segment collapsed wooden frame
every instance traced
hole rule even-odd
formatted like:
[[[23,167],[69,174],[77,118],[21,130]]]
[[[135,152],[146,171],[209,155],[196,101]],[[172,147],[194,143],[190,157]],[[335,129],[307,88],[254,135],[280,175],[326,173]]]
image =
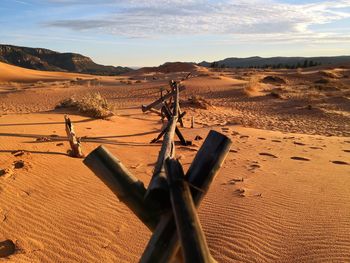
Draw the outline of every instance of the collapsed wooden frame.
[[[178,107],[179,93],[177,84],[173,95],[174,101],[173,113],[169,121],[168,129],[165,133],[163,142],[151,181],[147,189],[144,187],[143,183],[135,178],[116,157],[115,157],[103,146],[98,147],[85,158],[84,162],[130,209],[153,233],[140,260],[141,263],[151,263],[155,262],[164,263],[170,262],[178,252],[181,244],[183,258],[186,263],[199,262],[216,262],[211,256],[198,217],[196,209],[207,192],[211,183],[217,174],[231,146],[231,141],[227,136],[211,130],[195,157],[185,176],[181,164],[175,158],[174,136],[179,115]]]
[[[169,124],[171,119],[175,113],[171,108],[177,107],[176,116],[177,114],[177,122],[179,122],[181,127],[184,127],[183,120],[182,120],[186,113],[181,111],[179,104],[175,105],[176,104],[171,102],[176,93],[176,89],[178,89],[178,93],[186,89],[173,80],[169,82],[171,88],[166,95],[163,96],[163,91],[161,89],[160,98],[148,105],[142,105],[142,111],[145,112],[150,111],[161,116],[162,122],[166,118],[168,121],[168,125],[163,128],[163,129],[157,137],[150,142],[155,143],[159,141],[169,129]],[[191,142],[186,140],[177,126],[175,132],[180,141],[181,144],[186,146],[191,144]],[[160,107],[160,111],[156,109]]]

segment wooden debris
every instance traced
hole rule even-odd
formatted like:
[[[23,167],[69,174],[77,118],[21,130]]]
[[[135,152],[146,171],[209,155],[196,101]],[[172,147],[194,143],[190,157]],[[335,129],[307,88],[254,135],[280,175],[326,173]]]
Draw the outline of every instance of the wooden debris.
[[[84,156],[83,152],[82,151],[80,139],[77,137],[75,133],[73,124],[70,119],[67,115],[64,116],[65,120],[65,126],[68,139],[70,143],[71,148],[71,152],[72,156],[79,158],[83,158]]]

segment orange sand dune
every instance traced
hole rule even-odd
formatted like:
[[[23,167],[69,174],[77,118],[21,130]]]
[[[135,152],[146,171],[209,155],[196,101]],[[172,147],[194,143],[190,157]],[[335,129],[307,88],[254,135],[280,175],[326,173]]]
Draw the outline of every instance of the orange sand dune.
[[[57,72],[41,71],[28,69],[15,66],[0,62],[0,82],[25,82],[46,81],[67,80],[79,78],[90,78],[94,76],[88,75],[75,73]]]
[[[219,262],[347,262],[350,258],[350,226],[349,222],[350,206],[350,173],[349,142],[347,138],[291,134],[226,125],[211,127],[232,138],[233,146],[219,174],[200,208],[199,215],[213,256]],[[112,193],[91,171],[84,166],[81,159],[72,158],[66,154],[70,144],[63,139],[65,134],[62,114],[25,114],[21,115],[5,115],[0,118],[0,168],[11,171],[0,177],[0,240],[11,239],[16,243],[17,252],[8,258],[8,262],[137,262],[152,233]],[[84,136],[81,143],[86,154],[102,143],[124,163],[129,170],[148,185],[160,146],[156,144],[150,145],[149,141],[155,137],[161,126],[157,116],[142,114],[137,110],[126,110],[123,117],[114,117],[111,121],[97,120],[72,115],[78,136]],[[176,154],[187,169],[202,141],[197,141],[193,147],[177,147]],[[195,129],[182,129],[186,138],[192,140],[197,135],[205,137],[210,129],[197,124]],[[11,152],[22,149],[26,152],[17,158]],[[24,161],[24,167],[15,169],[14,164],[19,161]],[[44,136],[52,140],[46,141],[39,138]],[[188,116],[184,121],[188,128],[189,122]],[[211,123],[208,116],[207,123]]]
[[[195,120],[195,129],[181,128],[186,139],[192,140],[198,135],[204,139],[211,128],[229,136],[233,140],[232,149],[199,209],[199,215],[213,257],[219,262],[350,262],[350,139],[350,71],[345,71],[337,78],[326,77],[326,83],[319,83],[321,76],[319,71],[309,74],[286,70],[263,72],[248,70],[207,70],[196,71],[190,78],[181,83],[187,87],[181,94],[181,108],[188,113],[184,117],[185,127],[189,127],[193,116]],[[132,77],[97,77],[96,81],[67,81],[45,82],[53,80],[68,80],[89,75],[27,70],[0,63],[0,80],[8,82],[0,85],[0,248],[3,241],[9,239],[16,243],[16,253],[0,261],[13,262],[137,262],[150,237],[150,232],[80,160],[66,155],[70,143],[66,142],[62,111],[54,111],[55,106],[63,99],[71,97],[78,99],[89,93],[99,92],[114,107],[117,115],[110,120],[96,120],[76,115],[71,115],[78,136],[82,137],[82,149],[86,155],[102,143],[135,175],[148,186],[161,145],[148,143],[159,133],[162,124],[157,115],[141,113],[140,106],[158,98],[161,88],[167,87],[170,79],[181,79],[186,75],[179,73],[149,75],[136,73]],[[191,147],[176,146],[176,155],[187,170],[203,140],[198,140]],[[260,83],[265,75],[280,76],[286,83]],[[208,102],[208,109],[201,108],[197,101]],[[14,82],[35,82],[39,80],[43,83],[18,83]],[[194,101],[193,94],[202,100]],[[253,97],[247,91],[256,93]]]

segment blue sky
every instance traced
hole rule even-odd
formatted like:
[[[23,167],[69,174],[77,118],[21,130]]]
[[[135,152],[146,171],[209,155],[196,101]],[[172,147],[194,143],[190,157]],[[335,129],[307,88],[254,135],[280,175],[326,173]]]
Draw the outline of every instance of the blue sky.
[[[63,52],[77,52],[88,56],[102,64],[132,66],[147,66],[158,65],[168,61],[188,61],[199,62],[203,60],[212,61],[228,57],[267,56],[311,56],[350,55],[350,0],[329,1],[283,0],[162,0],[137,1],[132,0],[0,0],[0,43],[34,47],[43,47]]]

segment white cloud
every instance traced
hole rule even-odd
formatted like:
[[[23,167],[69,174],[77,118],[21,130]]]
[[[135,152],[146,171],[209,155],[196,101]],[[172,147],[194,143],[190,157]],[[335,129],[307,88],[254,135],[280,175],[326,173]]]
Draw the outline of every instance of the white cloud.
[[[81,4],[94,6],[98,9],[102,6],[113,11],[108,13],[87,19],[67,19],[47,22],[47,25],[51,26],[67,28],[74,30],[95,30],[99,32],[131,37],[158,37],[174,35],[213,35],[238,36],[245,40],[255,38],[265,39],[269,41],[295,40],[300,41],[305,38],[323,40],[339,39],[337,40],[349,42],[350,32],[339,34],[330,30],[321,34],[311,28],[320,27],[325,24],[350,18],[349,10],[350,6],[350,0],[324,1],[308,4],[290,4],[279,2],[275,0],[255,0],[251,1],[237,0],[153,0],[147,1],[125,0],[118,1],[114,0],[104,0],[95,5],[96,1],[64,0],[51,0],[51,2],[74,5]]]

